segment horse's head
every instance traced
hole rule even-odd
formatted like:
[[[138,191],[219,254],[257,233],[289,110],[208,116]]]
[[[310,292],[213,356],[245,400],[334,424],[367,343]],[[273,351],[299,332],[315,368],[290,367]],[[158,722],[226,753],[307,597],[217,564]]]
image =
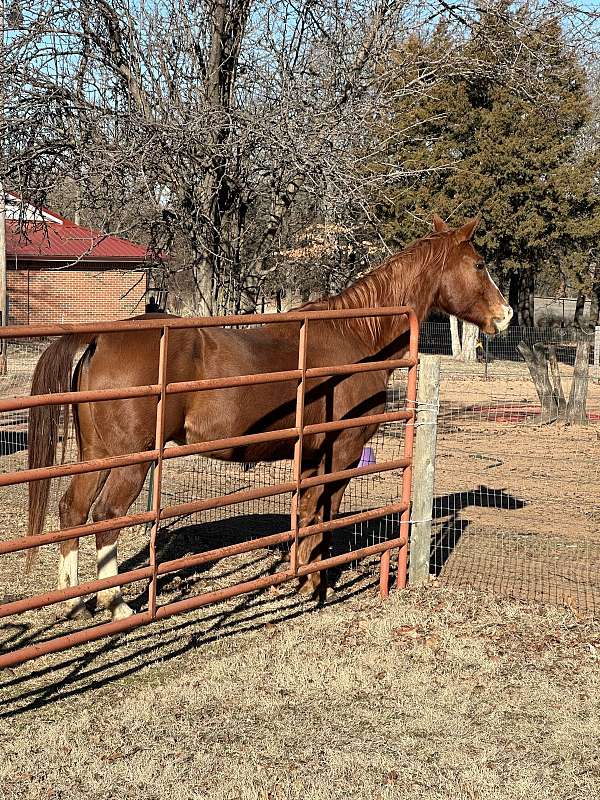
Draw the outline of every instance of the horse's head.
[[[442,270],[436,296],[434,302],[439,309],[476,325],[486,334],[495,334],[506,329],[513,315],[512,310],[490,276],[483,259],[473,245],[471,240],[479,222],[477,217],[456,230],[451,230],[441,218],[434,216],[434,227],[437,232],[447,234],[450,239],[450,248]]]

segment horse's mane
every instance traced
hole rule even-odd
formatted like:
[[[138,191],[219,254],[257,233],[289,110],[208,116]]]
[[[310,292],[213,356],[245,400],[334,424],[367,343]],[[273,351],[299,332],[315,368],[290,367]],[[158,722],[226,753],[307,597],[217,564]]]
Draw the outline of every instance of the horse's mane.
[[[429,310],[440,273],[453,244],[452,232],[432,232],[426,236],[414,242],[398,253],[391,256],[378,266],[336,295],[322,297],[314,301],[303,304],[300,309],[340,309],[411,305],[421,321]],[[371,343],[380,344],[389,322],[394,322],[390,318],[370,317],[369,318],[337,320],[337,325],[349,328]]]

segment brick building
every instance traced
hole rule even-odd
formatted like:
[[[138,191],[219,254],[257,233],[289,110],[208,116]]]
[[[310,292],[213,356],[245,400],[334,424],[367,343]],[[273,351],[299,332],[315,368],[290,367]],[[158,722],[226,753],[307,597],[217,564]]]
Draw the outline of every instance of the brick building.
[[[9,195],[6,201],[6,238],[8,313],[10,324],[72,323],[125,318],[143,312],[147,287],[149,256],[147,249],[131,242],[75,223],[48,210],[29,207],[25,210],[25,233],[20,233],[17,222],[21,211],[19,198]]]

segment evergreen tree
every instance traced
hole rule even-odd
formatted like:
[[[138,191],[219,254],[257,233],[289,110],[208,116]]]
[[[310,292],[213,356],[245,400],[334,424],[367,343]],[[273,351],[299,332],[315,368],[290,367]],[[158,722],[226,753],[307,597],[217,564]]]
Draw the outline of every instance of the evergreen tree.
[[[403,164],[408,177],[375,202],[375,211],[388,238],[401,243],[423,233],[423,223],[435,211],[451,222],[479,212],[483,216],[478,240],[490,267],[510,299],[520,324],[533,325],[534,282],[547,288],[559,283],[560,275],[579,285],[587,285],[600,231],[600,212],[595,182],[599,163],[593,147],[582,154],[582,136],[592,113],[585,72],[563,42],[559,23],[551,20],[531,30],[526,38],[517,34],[510,12],[501,8],[497,14],[485,14],[476,37],[456,45],[464,50],[463,64],[477,64],[477,68],[453,75],[432,86],[427,101],[417,106],[397,106],[391,123],[397,135],[388,158]],[[416,67],[438,57],[447,48],[449,33],[441,27],[427,40],[412,40],[405,45],[414,55]],[[509,84],[500,69],[495,70],[500,45],[506,51],[500,63],[513,57],[527,59],[521,68],[530,75],[526,88]]]

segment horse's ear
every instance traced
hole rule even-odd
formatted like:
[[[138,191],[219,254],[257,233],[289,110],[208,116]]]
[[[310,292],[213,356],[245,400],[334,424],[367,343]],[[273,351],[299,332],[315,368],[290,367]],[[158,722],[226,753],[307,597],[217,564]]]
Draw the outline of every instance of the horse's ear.
[[[440,216],[434,213],[433,218],[433,226],[435,231],[439,233],[447,232],[451,229]]]
[[[457,229],[456,234],[455,233],[458,242],[465,242],[470,240],[474,234],[480,222],[480,218],[481,217],[477,216],[463,225],[461,228]]]

